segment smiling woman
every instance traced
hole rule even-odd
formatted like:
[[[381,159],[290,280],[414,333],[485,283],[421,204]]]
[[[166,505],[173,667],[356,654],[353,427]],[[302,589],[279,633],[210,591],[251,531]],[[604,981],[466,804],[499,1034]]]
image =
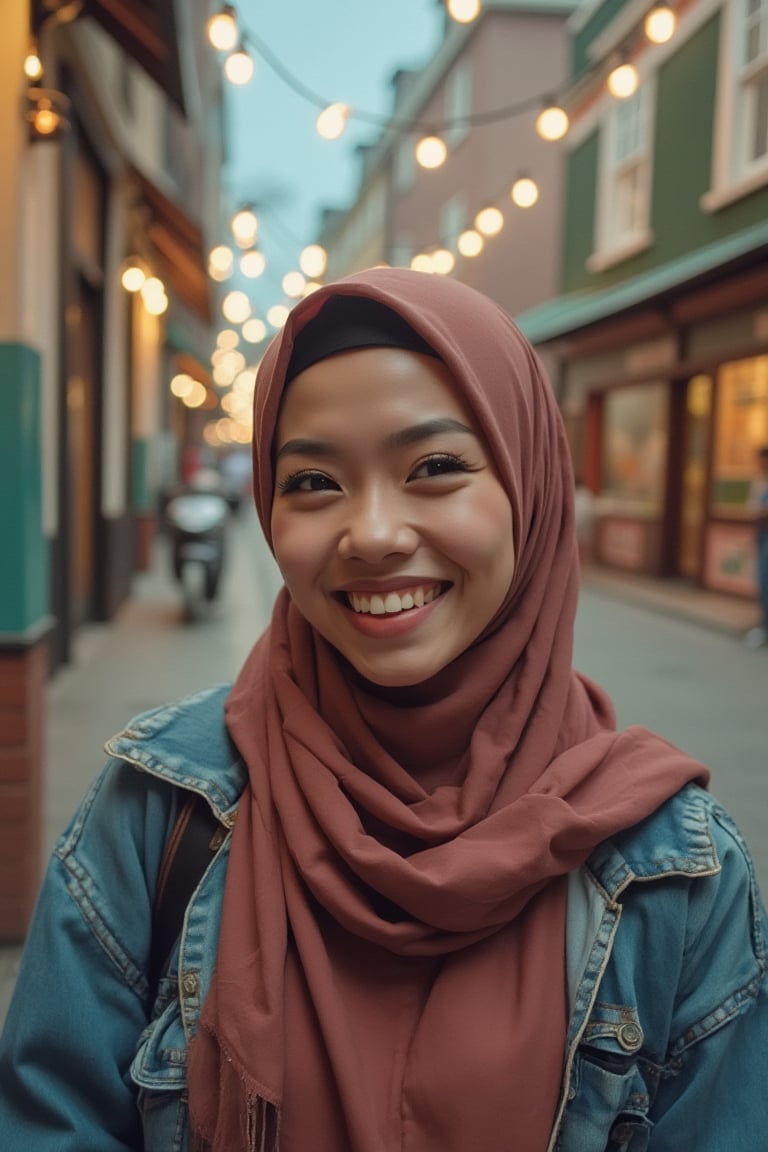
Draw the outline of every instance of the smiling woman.
[[[765,913],[742,837],[705,787],[707,769],[643,728],[617,732],[608,695],[571,667],[578,576],[571,467],[559,412],[534,352],[501,308],[458,282],[405,270],[377,269],[325,286],[297,305],[262,361],[255,390],[254,490],[261,524],[285,580],[268,627],[233,684],[140,717],[108,745],[112,756],[61,842],[46,880],[0,1047],[0,1147],[48,1152],[167,1152],[306,1152],[670,1152],[684,1143],[699,1152],[751,1147],[768,1122],[763,1063],[768,1037]],[[193,893],[176,948],[156,991],[150,981],[152,900],[167,876],[165,844],[191,843],[175,817],[188,795],[203,797],[222,826],[215,857]]]

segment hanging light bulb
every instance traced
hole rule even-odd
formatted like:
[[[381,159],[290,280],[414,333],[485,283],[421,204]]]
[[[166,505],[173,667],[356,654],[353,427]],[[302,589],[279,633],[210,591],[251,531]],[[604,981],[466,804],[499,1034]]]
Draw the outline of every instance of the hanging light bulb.
[[[282,328],[288,318],[290,311],[288,307],[282,304],[276,304],[269,308],[266,315],[268,323],[274,328],[278,329]]]
[[[306,276],[311,277],[317,277],[322,276],[325,271],[327,263],[327,254],[324,248],[317,244],[309,244],[302,251],[299,258],[300,267]]]
[[[234,324],[238,323],[242,323],[251,315],[251,307],[250,302],[246,294],[238,289],[227,293],[222,302],[222,312],[227,320]]]
[[[411,269],[432,274],[434,270],[432,258],[429,254],[421,253],[416,255],[411,259],[410,264]]]
[[[553,142],[563,138],[567,133],[569,126],[569,118],[564,109],[555,103],[550,103],[541,110],[536,120],[536,131],[542,139]]]
[[[258,220],[252,209],[246,207],[237,212],[233,217],[230,223],[231,230],[234,238],[240,248],[250,248],[255,241],[258,231]]]
[[[290,271],[284,275],[281,283],[283,292],[290,298],[296,299],[302,296],[306,281],[305,277],[300,271]]]
[[[163,281],[154,275],[145,279],[139,291],[140,291],[145,310],[152,315],[162,315],[168,308],[169,302]]]
[[[484,236],[492,237],[496,235],[502,230],[504,222],[504,216],[500,209],[494,206],[488,206],[481,209],[476,215],[474,221],[475,229]]]
[[[230,4],[225,4],[220,11],[214,14],[207,22],[206,29],[208,39],[212,46],[220,51],[231,51],[237,43],[239,35],[235,9]]]
[[[240,269],[243,275],[250,279],[255,279],[262,275],[266,267],[266,259],[262,252],[252,248],[251,250],[244,252],[240,259]]]
[[[480,232],[474,229],[467,229],[460,234],[457,241],[457,246],[460,253],[466,257],[474,257],[480,254],[484,246],[484,240]]]
[[[479,14],[481,6],[480,0],[447,0],[447,10],[452,19],[459,23],[469,23],[476,19]]]
[[[661,2],[654,5],[645,17],[644,28],[645,34],[648,40],[656,44],[662,44],[668,42],[674,33],[676,25],[676,17],[674,12],[668,4]]]
[[[136,259],[132,258],[124,264],[121,274],[121,284],[125,291],[132,293],[140,291],[146,279],[146,273],[144,269]]]
[[[533,206],[538,199],[539,193],[538,186],[530,177],[522,176],[517,179],[513,184],[510,191],[510,197],[517,206],[521,208],[527,208]]]
[[[223,350],[232,350],[236,348],[239,342],[239,334],[233,329],[223,329],[218,333],[216,341],[217,348]]]
[[[318,134],[324,139],[329,141],[336,140],[344,133],[350,111],[349,106],[339,101],[326,107],[318,114],[315,124]]]
[[[446,248],[438,248],[432,252],[432,266],[435,273],[439,275],[448,275],[455,268],[455,258],[452,252]]]
[[[227,57],[224,66],[225,73],[230,82],[238,86],[243,86],[250,82],[254,72],[254,63],[241,40],[236,50]]]
[[[31,36],[29,47],[23,65],[23,69],[26,76],[29,80],[37,81],[42,78],[44,70],[35,38]]]
[[[607,86],[611,94],[618,99],[626,99],[633,95],[637,89],[639,81],[637,70],[634,64],[623,57],[612,69],[607,78]]]
[[[267,331],[265,324],[260,318],[254,317],[247,320],[242,327],[242,333],[243,337],[247,342],[256,344],[259,343],[266,337]]]
[[[431,170],[438,168],[444,163],[447,156],[447,148],[442,138],[436,135],[428,135],[420,139],[417,143],[415,150],[416,159],[420,166],[426,169]]]
[[[211,250],[208,259],[208,273],[211,278],[218,282],[222,282],[231,276],[233,269],[233,265],[234,257],[231,249],[225,245],[218,245]]]

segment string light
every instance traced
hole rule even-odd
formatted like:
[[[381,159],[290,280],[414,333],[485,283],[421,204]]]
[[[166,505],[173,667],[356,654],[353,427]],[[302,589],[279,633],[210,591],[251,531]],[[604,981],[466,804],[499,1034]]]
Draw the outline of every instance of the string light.
[[[207,22],[206,30],[209,41],[213,47],[220,51],[231,51],[238,42],[239,34],[235,10],[231,5],[225,4],[221,10],[213,15]]]
[[[233,323],[241,323],[248,319],[251,313],[251,305],[247,295],[242,291],[238,290],[234,290],[226,294],[222,302],[222,312],[226,319]]]
[[[452,19],[459,23],[469,23],[475,20],[479,14],[481,7],[480,0],[448,0],[447,5],[448,13]]]
[[[420,139],[417,143],[415,151],[416,159],[420,166],[426,169],[431,170],[438,168],[445,162],[447,155],[447,147],[441,137],[434,135],[428,135]]]
[[[267,262],[266,258],[262,252],[252,248],[251,250],[244,252],[240,259],[240,269],[243,275],[250,279],[255,279],[261,276],[265,270]]]
[[[238,245],[243,248],[251,248],[255,241],[258,231],[258,219],[252,209],[245,208],[238,211],[232,218],[230,225],[233,237]]]
[[[482,235],[474,229],[469,229],[462,232],[457,239],[457,247],[460,254],[466,257],[473,258],[480,254],[484,247],[484,240]]]
[[[330,141],[336,140],[344,133],[350,112],[349,106],[343,103],[337,102],[324,107],[316,118],[316,129],[321,138]]]
[[[254,63],[241,40],[236,50],[227,57],[224,66],[225,73],[230,82],[238,86],[243,86],[249,83],[254,73]]]
[[[322,276],[325,271],[327,263],[327,254],[324,248],[318,244],[311,244],[304,247],[300,255],[299,260],[300,266],[305,275],[309,277],[315,277]]]
[[[44,70],[35,38],[31,36],[29,47],[23,65],[23,70],[28,79],[32,81],[37,81],[42,78]]]
[[[637,89],[639,81],[637,70],[633,63],[623,58],[611,70],[607,78],[607,88],[616,99],[626,99],[632,96]]]
[[[557,104],[547,104],[539,114],[536,120],[536,131],[542,139],[552,142],[562,139],[566,134],[569,128],[569,118],[565,110]]]
[[[510,191],[510,196],[513,202],[520,208],[527,208],[532,206],[537,202],[539,195],[538,185],[529,177],[525,176],[520,176],[513,184]]]
[[[644,32],[649,41],[656,44],[663,44],[669,41],[673,35],[676,27],[676,16],[671,7],[665,3],[657,3],[646,16],[644,24]]]

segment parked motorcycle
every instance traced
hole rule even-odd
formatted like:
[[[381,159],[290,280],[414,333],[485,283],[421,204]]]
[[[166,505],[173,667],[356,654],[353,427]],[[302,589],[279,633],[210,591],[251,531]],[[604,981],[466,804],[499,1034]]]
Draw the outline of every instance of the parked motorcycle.
[[[171,498],[165,506],[165,518],[171,546],[171,560],[174,576],[183,588],[185,620],[192,621],[199,618],[218,593],[224,563],[226,527],[229,511],[226,499],[218,493],[202,487],[186,489]]]

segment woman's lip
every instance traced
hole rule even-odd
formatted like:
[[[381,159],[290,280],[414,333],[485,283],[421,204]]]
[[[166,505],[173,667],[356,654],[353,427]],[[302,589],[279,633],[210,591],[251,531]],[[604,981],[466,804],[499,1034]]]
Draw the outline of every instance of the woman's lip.
[[[346,599],[340,599],[339,603],[349,612],[349,622],[361,634],[376,639],[386,639],[395,638],[419,626],[444,599],[444,594],[437,596],[429,603],[396,613],[378,614],[355,612]]]
[[[362,595],[378,595],[383,596],[390,592],[396,592],[413,588],[439,586],[442,592],[448,586],[449,582],[439,578],[415,576],[413,577],[403,577],[381,582],[361,581],[354,581],[344,585],[335,591],[335,595],[343,597],[352,592]]]

